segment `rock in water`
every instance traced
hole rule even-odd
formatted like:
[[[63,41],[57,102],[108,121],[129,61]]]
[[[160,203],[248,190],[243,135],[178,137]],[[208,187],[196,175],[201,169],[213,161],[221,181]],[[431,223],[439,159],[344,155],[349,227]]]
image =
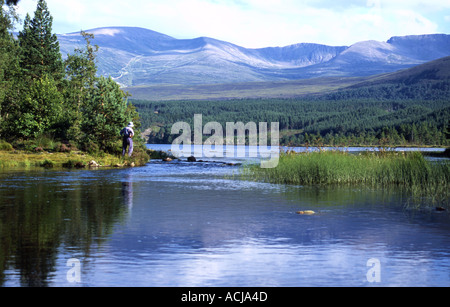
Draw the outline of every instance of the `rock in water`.
[[[190,162],[196,162],[196,158],[193,156],[191,156],[187,158],[187,161]]]
[[[90,166],[88,167],[95,167],[93,168],[98,167],[99,167],[99,165],[96,161],[92,160],[93,161],[90,161],[88,165]]]
[[[295,213],[302,215],[311,215],[315,214],[315,212],[311,210],[308,210],[304,211],[298,211]]]

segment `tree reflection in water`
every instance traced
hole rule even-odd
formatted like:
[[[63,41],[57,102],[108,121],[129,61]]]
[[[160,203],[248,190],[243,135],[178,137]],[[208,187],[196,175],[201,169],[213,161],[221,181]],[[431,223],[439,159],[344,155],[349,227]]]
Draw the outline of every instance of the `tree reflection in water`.
[[[49,276],[54,272],[59,248],[62,246],[87,257],[94,243],[101,245],[105,238],[112,233],[114,225],[124,219],[132,205],[132,185],[130,181],[118,182],[104,180],[77,180],[77,173],[52,173],[38,174],[31,172],[18,174],[3,174],[0,178],[0,286],[5,283],[5,270],[14,270],[19,273],[21,286],[48,286]],[[74,176],[69,184],[64,180],[58,180],[62,176]]]

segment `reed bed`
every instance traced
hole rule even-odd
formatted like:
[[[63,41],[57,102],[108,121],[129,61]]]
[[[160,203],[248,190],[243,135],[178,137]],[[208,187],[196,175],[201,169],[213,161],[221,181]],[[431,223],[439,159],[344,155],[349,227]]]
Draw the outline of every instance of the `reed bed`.
[[[397,152],[367,152],[359,154],[352,154],[340,151],[320,151],[305,153],[285,153],[281,154],[278,166],[274,168],[265,169],[254,165],[246,167],[243,174],[255,180],[280,184],[305,185],[355,185],[371,187],[399,187],[410,192],[417,198],[426,198],[445,206],[449,207],[450,173],[450,162],[446,161],[433,162],[426,160],[422,154],[418,152],[403,153]]]

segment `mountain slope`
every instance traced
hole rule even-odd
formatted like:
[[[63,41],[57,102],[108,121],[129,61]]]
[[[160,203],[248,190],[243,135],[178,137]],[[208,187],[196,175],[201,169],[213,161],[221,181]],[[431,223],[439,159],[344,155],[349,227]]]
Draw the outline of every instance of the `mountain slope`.
[[[445,81],[450,82],[450,56],[448,56],[435,60],[407,69],[391,73],[371,77],[366,81],[354,86],[359,87],[366,86],[384,84],[401,83],[409,85],[413,84],[424,83],[428,84]]]
[[[365,76],[393,71],[414,66],[441,57],[450,55],[450,35],[431,35],[400,37],[395,37],[386,42],[369,41],[357,43],[351,46],[341,46],[335,47],[316,44],[299,44],[282,47],[273,47],[258,49],[248,49],[227,42],[205,37],[190,39],[178,39],[146,29],[129,27],[109,27],[85,31],[96,35],[93,43],[100,46],[98,58],[99,75],[110,75],[123,86],[131,86],[151,84],[215,84],[245,82],[276,81],[335,76]],[[58,35],[62,54],[72,53],[74,48],[84,46],[80,33]]]
[[[436,100],[447,101],[450,96],[450,57],[446,57],[432,61],[407,69],[402,70],[392,73],[378,75],[365,78],[362,82],[358,82],[350,86],[326,95],[327,99],[355,99],[366,98],[382,100],[395,100],[410,99],[427,101]]]
[[[401,99],[448,99],[450,92],[450,57],[446,57],[397,72],[365,77],[335,77],[302,79],[289,81],[265,82],[252,82],[221,84],[197,85],[151,85],[139,86],[124,88],[131,94],[133,99],[160,101],[175,100],[210,100],[256,98],[284,98],[307,97],[311,96],[334,100],[339,99],[379,98],[396,100]]]

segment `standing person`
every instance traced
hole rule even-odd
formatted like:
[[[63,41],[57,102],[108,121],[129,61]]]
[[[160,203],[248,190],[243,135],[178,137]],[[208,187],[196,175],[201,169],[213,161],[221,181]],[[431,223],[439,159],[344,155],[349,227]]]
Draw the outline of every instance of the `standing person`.
[[[135,125],[131,122],[130,122],[127,127],[123,128],[120,133],[120,134],[123,138],[123,143],[122,156],[124,156],[126,152],[127,147],[129,147],[128,150],[128,156],[131,157],[133,150],[133,141],[132,139],[134,135],[134,130],[132,129],[134,126]]]

